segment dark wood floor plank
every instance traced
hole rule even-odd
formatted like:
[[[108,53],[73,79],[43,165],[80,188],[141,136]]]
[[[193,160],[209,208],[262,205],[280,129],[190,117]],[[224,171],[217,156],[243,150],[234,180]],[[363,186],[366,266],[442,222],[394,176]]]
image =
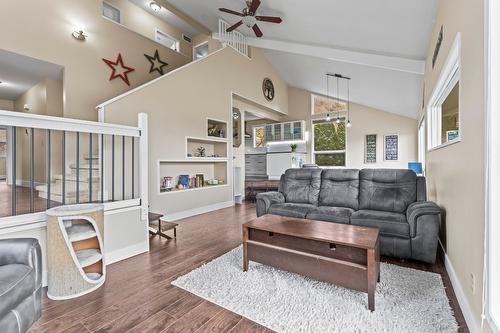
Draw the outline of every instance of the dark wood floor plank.
[[[242,332],[249,333],[270,333],[275,331],[270,330],[265,327],[251,321],[245,318],[242,318],[238,323],[230,332],[233,333],[238,333]]]
[[[159,311],[154,315],[149,318],[138,325],[125,332],[128,333],[159,333],[165,329],[178,319],[173,317],[164,311]]]
[[[242,316],[236,314],[225,309],[220,312],[198,330],[195,332],[200,333],[225,333],[229,332],[242,320]]]
[[[223,310],[222,308],[214,304],[207,301],[203,301],[203,302],[180,318],[162,332],[163,333],[187,333],[194,332]]]
[[[164,311],[177,318],[180,318],[203,302],[203,299],[185,291],[186,295],[183,298],[172,304],[164,309]]]
[[[95,327],[99,325],[99,323],[95,323],[93,324],[94,328],[85,325],[90,328],[90,329],[100,333],[122,333],[147,320],[155,314],[161,311],[166,307],[174,303],[179,299],[185,296],[185,292],[177,288],[171,287],[166,293],[162,293],[149,301],[140,300],[141,304],[134,304],[129,307],[129,312],[122,311],[122,315],[114,318],[110,317],[106,318],[107,324],[100,323],[102,325],[100,329],[95,329]],[[92,321],[92,316],[87,320]]]
[[[84,322],[90,329],[105,332],[158,332],[162,331],[203,332],[227,331],[236,332],[272,332],[264,327],[221,308],[191,294],[170,284],[173,280],[227,252],[241,244],[241,224],[255,218],[255,205],[247,203],[243,205],[220,210],[186,219],[180,221],[176,241],[155,237],[150,240],[150,252],[130,258],[107,267],[107,280],[103,287],[94,292],[76,299],[64,301],[51,301],[44,294],[42,317],[29,332],[48,332],[52,333],[67,332],[87,332]],[[460,327],[459,332],[468,332],[463,315],[460,310],[441,256],[435,265],[428,265],[416,262],[383,257],[384,261],[398,265],[437,273],[442,276],[448,298]],[[179,298],[175,300],[174,293]]]

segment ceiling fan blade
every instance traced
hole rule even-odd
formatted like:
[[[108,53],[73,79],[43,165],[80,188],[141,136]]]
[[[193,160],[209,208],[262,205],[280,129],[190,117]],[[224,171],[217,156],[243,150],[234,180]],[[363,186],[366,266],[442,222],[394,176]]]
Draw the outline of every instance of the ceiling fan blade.
[[[249,12],[255,14],[257,10],[261,3],[261,1],[259,0],[253,0],[253,1],[249,9]]]
[[[240,21],[233,25],[227,29],[226,28],[226,32],[230,32],[234,30],[243,24],[243,22],[241,19]]]
[[[256,36],[260,38],[261,36],[262,38],[263,34],[261,30],[260,29],[257,24],[254,24],[252,28]]]
[[[231,14],[236,15],[241,17],[245,16],[243,14],[226,8],[219,8],[220,11]]]
[[[259,21],[275,23],[281,23],[282,21],[283,20],[279,17],[263,16],[255,16],[256,20]]]

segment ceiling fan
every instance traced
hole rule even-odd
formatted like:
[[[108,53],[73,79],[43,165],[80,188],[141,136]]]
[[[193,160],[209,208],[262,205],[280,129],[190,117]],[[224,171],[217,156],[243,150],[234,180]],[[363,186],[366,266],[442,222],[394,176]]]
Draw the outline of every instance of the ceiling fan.
[[[261,1],[259,0],[247,0],[246,3],[247,7],[243,9],[241,13],[236,11],[231,10],[226,8],[219,8],[220,11],[242,17],[243,18],[225,31],[230,32],[234,30],[243,24],[252,29],[257,37],[262,38],[263,34],[257,23],[258,21],[265,22],[276,23],[280,24],[283,20],[279,17],[267,16],[259,16],[255,14],[261,3]]]

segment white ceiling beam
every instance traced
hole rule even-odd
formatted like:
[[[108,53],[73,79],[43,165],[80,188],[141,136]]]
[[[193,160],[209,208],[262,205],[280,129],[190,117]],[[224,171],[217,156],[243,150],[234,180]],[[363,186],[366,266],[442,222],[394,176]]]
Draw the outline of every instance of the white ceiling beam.
[[[249,46],[301,55],[310,56],[329,60],[360,65],[397,71],[420,75],[424,75],[425,65],[425,61],[415,59],[372,53],[312,45],[267,39],[263,38],[246,37]],[[213,38],[218,39],[218,33],[214,33]]]

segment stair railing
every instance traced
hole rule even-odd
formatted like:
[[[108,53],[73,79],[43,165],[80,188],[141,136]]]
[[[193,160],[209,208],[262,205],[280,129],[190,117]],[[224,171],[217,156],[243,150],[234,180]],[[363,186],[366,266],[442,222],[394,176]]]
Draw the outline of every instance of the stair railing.
[[[147,115],[143,113],[139,114],[137,127],[127,126],[105,123],[0,110],[0,127],[6,128],[7,133],[5,142],[7,179],[0,187],[0,226],[12,225],[17,220],[29,221],[28,217],[19,219],[20,216],[36,215],[40,220],[40,213],[52,207],[66,204],[98,202],[106,204],[113,209],[141,206],[141,219],[147,219],[147,162]],[[60,175],[55,175],[55,170],[60,170]]]
[[[235,30],[227,33],[227,29],[231,26],[225,21],[219,18],[219,39],[222,44],[230,46],[237,50],[240,53],[248,57],[249,57],[247,41],[245,36],[239,32]]]

